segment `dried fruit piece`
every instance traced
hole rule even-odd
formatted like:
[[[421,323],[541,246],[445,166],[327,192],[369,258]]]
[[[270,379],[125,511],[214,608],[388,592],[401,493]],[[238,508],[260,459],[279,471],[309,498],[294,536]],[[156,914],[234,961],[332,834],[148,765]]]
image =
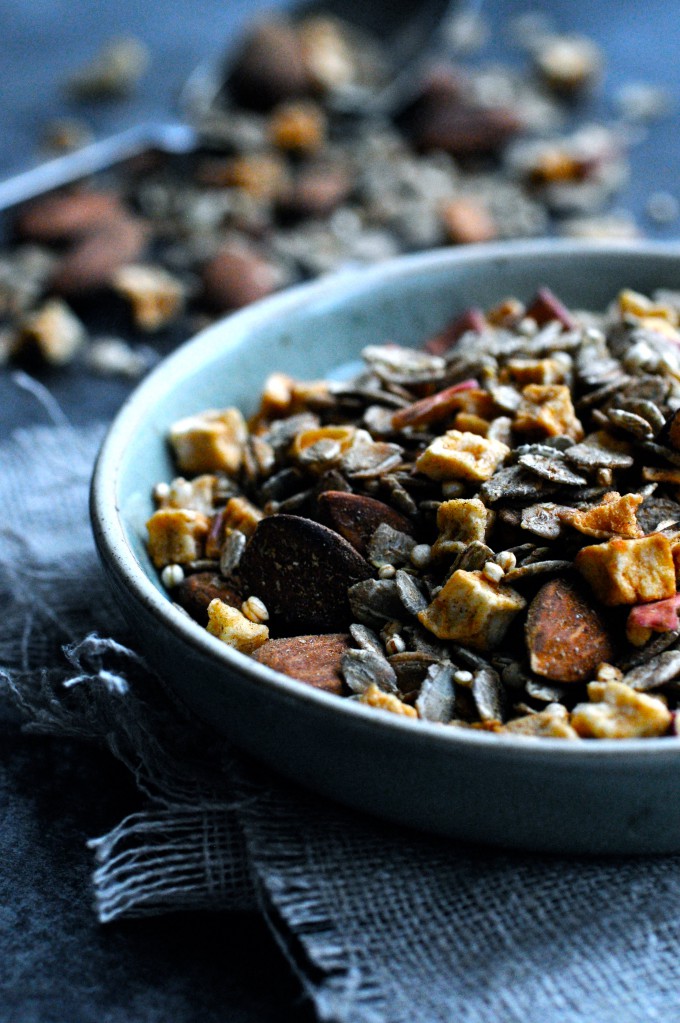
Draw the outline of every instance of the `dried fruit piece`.
[[[653,632],[672,632],[680,628],[680,593],[666,599],[645,604],[641,604],[631,608],[626,625],[626,634],[629,641],[634,645],[639,646],[647,642]]]
[[[613,645],[608,631],[599,613],[574,585],[561,579],[554,579],[543,585],[530,604],[526,626],[526,641],[532,671],[546,678],[560,682],[580,682],[593,678],[599,663],[610,661],[614,653]]]
[[[143,221],[126,216],[112,219],[98,230],[82,237],[60,260],[51,279],[51,287],[56,293],[67,296],[81,294],[107,287],[118,269],[128,263],[135,262],[141,255],[147,242],[147,228]]]
[[[160,267],[137,264],[128,264],[119,268],[112,277],[112,286],[119,294],[130,302],[134,323],[141,330],[147,332],[155,332],[169,325],[178,317],[184,305],[185,291],[181,281]]]
[[[247,438],[247,428],[241,412],[234,407],[221,410],[207,410],[197,415],[186,417],[174,423],[169,432],[169,438],[178,466],[183,471],[193,473],[221,471],[233,474],[237,472],[242,462],[244,446]]]
[[[46,363],[55,366],[62,366],[70,363],[84,343],[86,338],[85,328],[81,322],[64,302],[58,299],[50,299],[20,322],[18,329],[11,342],[10,351],[15,356],[36,355]]]
[[[392,417],[392,426],[396,431],[408,426],[418,427],[435,423],[447,418],[466,404],[460,397],[463,392],[479,389],[479,382],[474,379],[468,379],[447,388],[396,411]]]
[[[281,150],[302,153],[311,153],[319,149],[324,142],[327,129],[325,114],[319,105],[310,101],[298,101],[281,104],[272,111],[269,123],[269,133],[273,144]]]
[[[209,518],[200,512],[183,509],[168,508],[156,511],[147,522],[149,552],[155,566],[161,568],[169,564],[185,564],[201,557],[204,542],[209,526]]]
[[[601,504],[584,510],[561,507],[557,513],[560,521],[568,524],[583,534],[601,539],[619,536],[626,538],[640,538],[643,534],[635,514],[644,499],[641,494],[627,494],[622,497],[615,490],[603,496]]]
[[[362,556],[366,556],[368,545],[376,529],[382,524],[386,524],[401,533],[412,534],[414,529],[410,520],[385,503],[364,495],[349,492],[325,491],[318,498],[319,515],[328,526],[347,540]]]
[[[488,581],[480,571],[455,570],[430,605],[417,616],[422,625],[439,638],[457,641],[476,650],[486,651],[497,646],[517,613],[525,607],[526,602],[522,596],[508,586],[499,586]]]
[[[15,221],[15,231],[20,237],[39,242],[54,242],[70,240],[100,229],[113,218],[119,217],[123,212],[119,194],[106,191],[80,191],[76,192],[51,194],[22,208]]]
[[[636,691],[624,683],[613,681],[609,682],[591,682],[588,687],[589,703],[578,704],[571,714],[571,724],[581,737],[588,738],[618,739],[650,737],[665,735],[671,726],[672,716],[665,703],[660,699]]]
[[[472,433],[449,430],[442,436],[436,438],[417,459],[416,468],[431,478],[437,480],[447,480],[460,479],[476,481],[488,480],[510,452],[508,446],[499,441],[484,438]]]
[[[254,659],[278,672],[322,690],[339,695],[343,693],[343,681],[341,671],[341,662],[343,654],[348,650],[350,637],[344,632],[320,635],[305,635],[288,638],[270,639],[254,652]]]
[[[221,641],[241,652],[250,655],[266,642],[269,637],[268,626],[250,621],[240,610],[225,603],[216,597],[208,606],[208,619],[207,631]]]
[[[569,723],[569,714],[566,708],[560,704],[555,703],[549,705],[542,711],[517,718],[508,722],[497,730],[501,732],[518,735],[555,738],[578,739],[580,734]]]
[[[311,520],[289,515],[278,514],[264,519],[260,522],[241,559],[240,570],[246,590],[264,600],[273,621],[277,620],[296,631],[330,632],[346,627],[350,621],[348,590],[355,583],[371,576],[371,567],[344,538],[329,528]]]
[[[373,684],[367,688],[365,692],[359,697],[359,702],[372,707],[408,717],[417,718],[417,711],[412,707],[400,700],[396,695],[384,692]]]
[[[450,350],[464,334],[469,331],[480,333],[484,331],[488,325],[486,318],[482,310],[476,307],[471,307],[463,312],[443,331],[428,340],[423,347],[425,351],[435,355],[442,355]]]
[[[571,397],[570,389],[565,385],[546,385],[530,384],[522,389],[522,400],[513,423],[514,430],[518,433],[524,433],[537,438],[566,435],[580,441],[584,435],[583,427],[576,416]]]
[[[675,595],[675,572],[670,541],[665,535],[658,533],[638,539],[627,540],[616,538],[608,542],[583,548],[577,555],[575,565],[593,589],[599,600],[607,606],[621,605],[662,600]]]
[[[442,502],[437,511],[437,520],[438,536],[432,548],[432,556],[436,558],[441,555],[457,553],[459,543],[468,544],[476,541],[483,542],[493,520],[493,514],[478,497],[468,499],[454,499]]]

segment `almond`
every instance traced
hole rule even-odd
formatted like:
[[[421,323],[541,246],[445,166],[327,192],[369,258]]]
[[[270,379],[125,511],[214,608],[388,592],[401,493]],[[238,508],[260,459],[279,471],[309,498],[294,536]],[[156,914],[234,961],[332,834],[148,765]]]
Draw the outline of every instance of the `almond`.
[[[208,607],[213,599],[218,598],[224,603],[237,608],[241,607],[243,597],[232,584],[227,583],[222,577],[212,572],[199,572],[185,577],[183,581],[173,589],[172,594],[174,601],[186,610],[191,617],[203,626],[207,626],[208,620]]]
[[[362,556],[366,555],[368,545],[374,532],[380,524],[385,523],[398,531],[412,535],[413,526],[410,520],[388,505],[371,497],[350,492],[334,491],[325,491],[319,495],[318,504],[320,516],[329,526],[347,540]]]
[[[343,693],[343,682],[341,672],[341,657],[350,646],[350,636],[344,633],[332,633],[320,635],[303,635],[290,638],[270,639],[254,653],[254,659],[276,671],[280,672],[316,688],[339,695]]]
[[[525,311],[525,316],[532,319],[540,326],[554,320],[559,321],[567,329],[573,329],[576,325],[576,321],[564,304],[548,289],[544,287],[539,289]]]
[[[555,579],[545,584],[537,593],[530,606],[526,626],[526,638],[532,671],[553,681],[566,682],[582,682],[595,677],[595,671],[600,663],[610,661],[614,654],[613,644],[601,616],[588,602],[578,588],[560,579]]]
[[[126,216],[114,219],[93,233],[86,235],[69,250],[57,266],[51,281],[51,289],[60,295],[75,295],[97,290],[108,285],[116,271],[128,263],[138,260],[144,249],[147,237],[146,225],[141,220]]]
[[[456,199],[445,204],[441,212],[442,219],[449,241],[455,244],[469,244],[480,243],[494,240],[499,233],[493,218],[487,206],[480,200],[469,197]]]
[[[248,544],[240,563],[240,571],[248,594],[259,597],[267,607],[273,624],[297,633],[336,631],[348,626],[351,615],[347,593],[350,586],[373,575],[370,566],[342,536],[322,524],[298,516],[279,514],[262,519]]]
[[[51,194],[23,208],[19,213],[15,222],[15,231],[22,238],[38,242],[55,242],[73,239],[100,229],[113,219],[121,217],[122,211],[120,198],[116,193],[100,191]]]
[[[240,308],[271,294],[281,283],[280,273],[275,266],[258,255],[243,248],[232,247],[220,250],[203,268],[203,279],[204,297],[211,306],[220,312]]]

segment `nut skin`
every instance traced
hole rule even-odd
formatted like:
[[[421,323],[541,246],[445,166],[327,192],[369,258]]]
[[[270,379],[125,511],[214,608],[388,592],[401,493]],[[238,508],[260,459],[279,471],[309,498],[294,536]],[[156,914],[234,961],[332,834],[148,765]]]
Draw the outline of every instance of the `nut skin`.
[[[74,296],[102,289],[110,284],[115,273],[126,264],[136,262],[144,251],[147,239],[147,228],[143,221],[127,216],[110,221],[102,228],[84,236],[67,252],[57,266],[50,283],[52,291],[63,296]]]
[[[213,309],[220,311],[240,308],[271,294],[280,285],[280,275],[273,265],[258,255],[243,248],[232,247],[220,250],[203,267],[202,277],[204,298]]]
[[[350,647],[350,636],[344,632],[319,635],[307,635],[269,640],[253,654],[254,659],[278,672],[282,673],[318,689],[338,695],[343,695],[344,689],[341,668],[342,655]]]
[[[18,237],[37,242],[51,242],[68,241],[101,229],[111,220],[121,216],[122,208],[119,196],[113,192],[87,191],[49,195],[24,207],[19,213],[14,224],[14,230]]]
[[[246,592],[262,599],[269,610],[272,626],[288,635],[316,632],[334,632],[347,627],[351,619],[347,590],[355,583],[368,578],[373,574],[370,566],[342,536],[322,524],[298,516],[279,514],[262,519],[241,558],[240,570]]]
[[[525,632],[532,671],[550,680],[568,683],[586,681],[594,677],[598,664],[611,661],[614,654],[614,647],[608,631],[600,615],[578,588],[561,579],[554,579],[545,584],[534,597],[529,609]]]
[[[205,627],[208,622],[208,607],[213,599],[218,598],[223,602],[239,609],[243,600],[243,596],[232,583],[228,583],[220,576],[211,572],[200,572],[185,577],[181,583],[172,590],[172,598],[196,621]]]
[[[270,18],[257,25],[246,40],[234,64],[228,83],[229,91],[235,102],[248,108],[264,111],[271,109],[277,103],[309,94],[312,88],[312,82],[306,67],[301,39],[294,26],[282,18]]]
[[[354,547],[362,556],[366,555],[368,546],[373,533],[381,523],[385,523],[394,529],[409,535],[413,535],[413,526],[410,520],[385,503],[367,496],[348,492],[334,491],[325,491],[319,495],[318,504],[320,518]]]

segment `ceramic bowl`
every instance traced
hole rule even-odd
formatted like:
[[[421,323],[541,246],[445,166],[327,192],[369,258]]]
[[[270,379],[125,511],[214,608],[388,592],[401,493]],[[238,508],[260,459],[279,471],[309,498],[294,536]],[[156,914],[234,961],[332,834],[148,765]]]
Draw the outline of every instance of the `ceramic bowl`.
[[[680,288],[680,251],[663,246],[542,242],[449,249],[400,259],[360,272],[342,274],[282,293],[219,322],[176,351],[143,382],[120,411],[105,440],[93,476],[91,509],[97,546],[111,585],[148,661],[185,705],[238,746],[288,777],[332,799],[397,822],[460,839],[540,850],[595,853],[632,853],[680,851],[680,742],[673,739],[570,741],[505,736],[448,728],[380,712],[300,684],[225,646],[172,606],[145,551],[145,522],[152,510],[152,486],[174,474],[164,436],[175,419],[208,407],[235,405],[253,412],[264,378],[274,368],[310,380],[356,359],[364,345],[389,341],[417,346],[469,304],[487,307],[512,294],[526,301],[540,284],[552,288],[568,305],[602,310],[624,285],[647,293],[658,287]]]

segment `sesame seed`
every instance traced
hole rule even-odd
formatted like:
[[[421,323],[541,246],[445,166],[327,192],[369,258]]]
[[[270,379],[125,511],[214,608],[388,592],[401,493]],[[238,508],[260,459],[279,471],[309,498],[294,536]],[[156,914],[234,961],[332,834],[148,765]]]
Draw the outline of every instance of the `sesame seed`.
[[[163,584],[167,589],[171,589],[179,585],[184,580],[184,570],[179,564],[170,564],[163,569],[161,575],[161,580]]]
[[[497,583],[501,581],[505,573],[501,565],[490,561],[483,566],[482,573],[487,580]]]

